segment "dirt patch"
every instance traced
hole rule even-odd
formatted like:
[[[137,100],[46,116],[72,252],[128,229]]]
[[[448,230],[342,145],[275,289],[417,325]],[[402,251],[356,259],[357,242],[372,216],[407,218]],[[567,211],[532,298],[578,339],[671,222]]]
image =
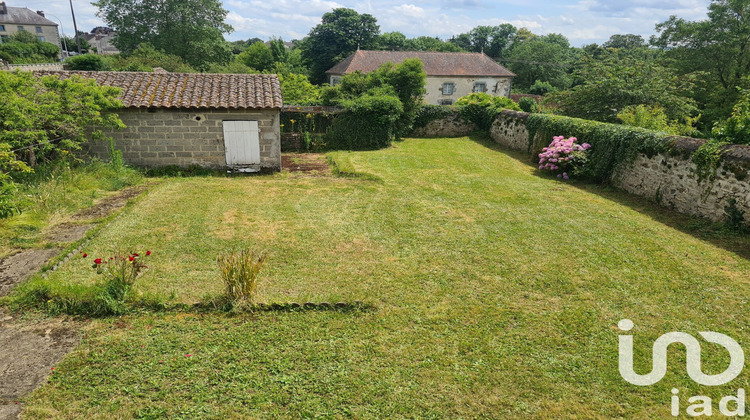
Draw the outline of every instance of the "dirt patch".
[[[330,167],[324,155],[320,154],[304,153],[305,154],[289,153],[284,153],[282,156],[282,170],[286,172],[293,172],[312,173],[320,175],[330,175],[331,173]]]
[[[149,185],[139,185],[141,186],[132,187],[124,190],[119,194],[109,197],[92,207],[84,210],[72,216],[73,221],[96,219],[104,217],[125,206],[130,199],[142,193]]]
[[[17,402],[23,396],[32,391],[47,379],[50,374],[54,374],[54,366],[69,352],[77,345],[79,338],[79,331],[81,324],[62,320],[52,320],[26,325],[11,325],[5,324],[13,319],[0,311],[0,379],[0,419],[17,419],[23,406]]]
[[[90,224],[79,225],[67,223],[63,223],[63,224],[56,226],[51,233],[47,237],[47,241],[55,243],[70,243],[75,242],[83,238],[87,231],[94,226]]]
[[[35,249],[25,250],[7,257],[0,261],[0,296],[7,295],[15,285],[25,280],[31,275],[41,269],[48,260],[56,256],[62,250],[59,248],[52,248],[50,249]]]

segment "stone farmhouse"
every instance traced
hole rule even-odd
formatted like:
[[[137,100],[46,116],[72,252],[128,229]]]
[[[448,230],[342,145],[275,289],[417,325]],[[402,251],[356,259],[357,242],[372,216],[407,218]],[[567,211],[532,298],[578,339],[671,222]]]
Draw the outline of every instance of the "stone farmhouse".
[[[408,58],[417,58],[421,60],[427,75],[425,100],[427,104],[452,105],[456,99],[474,92],[482,92],[496,96],[509,96],[514,74],[483,53],[463,53],[359,50],[326,72],[330,85],[336,85],[342,76],[351,73],[358,72],[367,73],[375,70],[385,63],[399,64]]]
[[[33,11],[24,7],[8,7],[4,1],[0,3],[0,41],[4,41],[11,35],[20,31],[27,31],[32,33],[41,41],[48,42],[60,46],[60,39],[58,31],[58,24],[46,18],[43,11]]]
[[[172,165],[187,167],[192,165],[243,172],[256,172],[262,170],[281,171],[280,110],[283,106],[279,80],[276,75],[121,72],[44,72],[35,73],[39,75],[56,75],[62,78],[68,78],[74,75],[95,80],[99,85],[116,87],[122,90],[120,98],[125,107],[117,112],[127,128],[106,133],[114,138],[115,147],[121,150],[126,163],[144,167],[160,167]],[[103,142],[89,144],[89,153],[104,160],[109,158],[109,145]]]

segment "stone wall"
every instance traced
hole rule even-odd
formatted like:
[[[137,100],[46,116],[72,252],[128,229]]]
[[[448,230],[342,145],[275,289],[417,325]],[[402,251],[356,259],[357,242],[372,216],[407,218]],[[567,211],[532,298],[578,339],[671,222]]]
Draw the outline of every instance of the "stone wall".
[[[458,137],[465,136],[475,131],[478,128],[472,123],[468,123],[460,119],[457,111],[456,111],[446,117],[431,121],[424,127],[416,128],[410,135],[414,137]]]
[[[733,197],[739,210],[744,211],[747,224],[750,225],[750,146],[732,146],[726,151],[714,182],[696,180],[696,165],[691,161],[690,156],[706,140],[686,138],[676,138],[673,142],[669,153],[652,156],[639,155],[635,161],[617,171],[612,179],[613,185],[633,194],[653,200],[662,205],[682,213],[704,217],[717,221],[725,219],[725,208]],[[493,123],[490,134],[494,141],[507,147],[529,153],[528,131],[525,124],[528,114],[523,112],[503,111]],[[568,136],[576,136],[576,133],[559,133]]]
[[[127,128],[106,133],[114,138],[116,148],[122,151],[125,162],[134,166],[155,167],[174,165],[185,167],[193,165],[214,168],[225,168],[226,164],[222,121],[247,120],[259,121],[260,137],[261,168],[272,170],[281,170],[279,110],[186,110],[131,108],[119,111],[119,115]],[[89,153],[102,159],[109,159],[108,144],[104,142],[96,142],[89,145],[88,149]]]

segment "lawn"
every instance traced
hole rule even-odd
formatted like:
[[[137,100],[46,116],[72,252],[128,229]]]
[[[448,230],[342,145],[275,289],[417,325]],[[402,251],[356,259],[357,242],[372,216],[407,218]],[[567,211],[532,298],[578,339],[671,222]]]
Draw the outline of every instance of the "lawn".
[[[224,250],[248,246],[269,253],[259,300],[263,302],[366,302],[375,308],[369,311],[264,312],[251,314],[148,313],[90,321],[83,343],[57,367],[48,384],[27,397],[26,418],[102,418],[355,417],[359,418],[590,417],[667,417],[673,386],[686,397],[699,394],[719,397],[749,386],[746,372],[725,387],[700,387],[685,375],[684,352],[673,345],[667,377],[650,388],[631,385],[618,376],[617,322],[624,317],[635,321],[636,371],[649,371],[651,343],[668,331],[719,331],[750,349],[746,310],[750,296],[749,238],[703,230],[702,223],[657,209],[648,203],[598,186],[562,182],[539,174],[521,157],[475,139],[410,139],[380,151],[332,154],[338,165],[365,175],[358,177],[314,177],[286,174],[250,177],[165,179],[101,234],[84,250],[91,256],[71,260],[50,276],[51,281],[81,283],[96,281],[89,258],[110,255],[114,248],[150,249],[149,269],[136,283],[137,290],[182,303],[193,303],[221,291],[215,259]],[[704,372],[719,373],[726,367],[728,356],[716,347],[704,345]]]

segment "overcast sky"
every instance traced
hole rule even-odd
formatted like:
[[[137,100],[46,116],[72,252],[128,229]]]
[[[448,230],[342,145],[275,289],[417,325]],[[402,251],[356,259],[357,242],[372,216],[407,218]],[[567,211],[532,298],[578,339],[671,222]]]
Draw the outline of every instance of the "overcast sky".
[[[389,0],[340,0],[336,1],[318,0],[226,0],[223,5],[229,12],[227,20],[235,29],[226,39],[233,40],[279,36],[286,40],[301,39],[318,23],[324,13],[339,7],[353,8],[360,13],[368,13],[376,17],[382,32],[399,31],[410,37],[424,35],[435,36],[446,39],[480,25],[495,25],[508,22],[518,27],[526,27],[536,34],[563,33],[575,47],[594,42],[603,43],[613,34],[636,33],[647,38],[654,33],[654,25],[674,15],[690,20],[705,19],[709,0],[548,0],[538,1],[516,0],[441,0],[419,1]],[[51,20],[60,20],[65,34],[73,34],[69,0],[5,0],[8,5],[46,11]],[[88,1],[73,0],[79,30],[90,31],[93,27],[105,24],[96,15],[97,8]]]

